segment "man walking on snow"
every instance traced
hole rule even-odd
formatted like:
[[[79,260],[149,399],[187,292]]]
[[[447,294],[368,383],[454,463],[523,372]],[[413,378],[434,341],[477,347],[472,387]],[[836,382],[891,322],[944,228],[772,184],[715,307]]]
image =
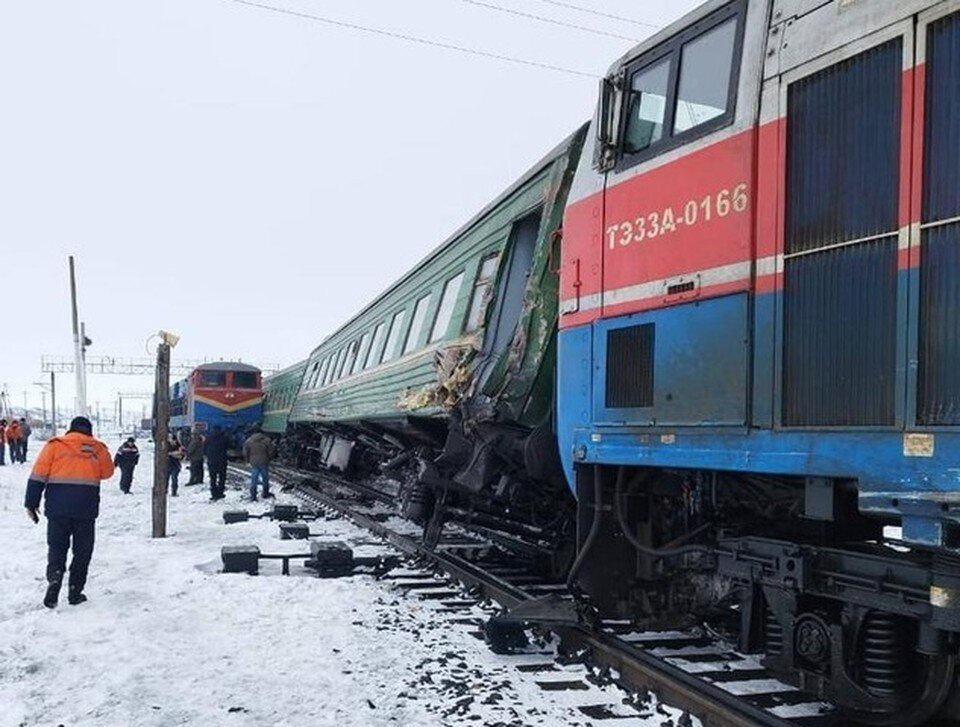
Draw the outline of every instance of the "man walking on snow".
[[[39,522],[38,511],[42,494],[45,500],[48,552],[47,575],[48,587],[42,604],[53,609],[57,604],[66,565],[67,553],[72,544],[73,555],[69,573],[68,603],[76,605],[88,600],[83,593],[94,545],[95,521],[99,511],[100,482],[113,476],[114,466],[106,445],[93,437],[91,421],[84,417],[75,417],[66,435],[52,438],[44,446],[36,460],[27,485],[25,504],[28,515],[35,524]]]
[[[125,494],[129,494],[133,479],[134,470],[139,461],[139,451],[135,441],[134,437],[129,437],[119,448],[114,457],[114,465],[120,468],[121,473],[121,477],[119,485],[121,491]]]

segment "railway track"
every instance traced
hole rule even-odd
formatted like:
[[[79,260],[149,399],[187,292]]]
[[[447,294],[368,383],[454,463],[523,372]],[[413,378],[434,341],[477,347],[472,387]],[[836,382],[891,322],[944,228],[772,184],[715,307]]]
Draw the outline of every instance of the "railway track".
[[[627,622],[606,621],[592,626],[554,626],[550,629],[559,637],[564,653],[577,657],[630,692],[653,692],[664,702],[695,717],[708,727],[727,727],[752,725],[822,727],[849,723],[838,716],[830,705],[817,701],[792,686],[774,678],[761,664],[758,656],[738,653],[735,647],[718,636],[701,629],[682,631],[638,631]],[[482,601],[507,609],[546,596],[570,598],[564,583],[549,581],[526,567],[518,567],[510,555],[485,538],[460,527],[446,529],[436,548],[426,548],[420,536],[420,529],[394,515],[369,489],[324,473],[305,472],[285,467],[275,467],[273,473],[283,486],[308,505],[327,514],[341,516],[378,537],[418,565],[386,578],[397,587],[421,597],[444,598],[447,609],[468,611]],[[527,664],[525,669],[552,671],[555,667],[548,662]],[[482,639],[482,623],[465,619]],[[579,688],[573,683],[559,681],[557,688]],[[598,719],[624,716],[597,714]],[[235,474],[246,474],[240,467],[234,467]]]

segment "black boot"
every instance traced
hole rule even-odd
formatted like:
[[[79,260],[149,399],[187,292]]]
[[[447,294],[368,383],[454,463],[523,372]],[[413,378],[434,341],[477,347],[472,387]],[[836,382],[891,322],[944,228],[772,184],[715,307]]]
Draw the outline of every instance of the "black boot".
[[[71,605],[78,605],[87,601],[87,597],[82,592],[81,588],[70,586],[68,589],[68,603]]]
[[[43,601],[43,605],[48,608],[52,609],[57,606],[60,591],[62,583],[59,581],[49,583]]]

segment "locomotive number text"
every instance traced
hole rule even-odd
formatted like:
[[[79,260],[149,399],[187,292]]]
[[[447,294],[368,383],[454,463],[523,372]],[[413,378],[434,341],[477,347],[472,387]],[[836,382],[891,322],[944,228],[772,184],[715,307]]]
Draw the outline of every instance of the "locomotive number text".
[[[748,185],[742,182],[731,189],[724,189],[714,194],[708,195],[699,200],[688,200],[678,211],[671,207],[641,215],[634,219],[611,225],[606,228],[607,244],[611,250],[676,232],[679,227],[692,227],[711,220],[745,212],[749,206]]]

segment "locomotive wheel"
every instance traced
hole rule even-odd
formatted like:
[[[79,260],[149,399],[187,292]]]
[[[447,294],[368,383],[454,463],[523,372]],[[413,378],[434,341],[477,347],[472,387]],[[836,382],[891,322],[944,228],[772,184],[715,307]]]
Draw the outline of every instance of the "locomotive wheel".
[[[922,686],[918,685],[917,691],[899,707],[888,711],[873,711],[848,709],[841,707],[841,711],[851,722],[882,727],[905,727],[927,724],[938,716],[950,696],[956,680],[956,656],[927,657]]]

